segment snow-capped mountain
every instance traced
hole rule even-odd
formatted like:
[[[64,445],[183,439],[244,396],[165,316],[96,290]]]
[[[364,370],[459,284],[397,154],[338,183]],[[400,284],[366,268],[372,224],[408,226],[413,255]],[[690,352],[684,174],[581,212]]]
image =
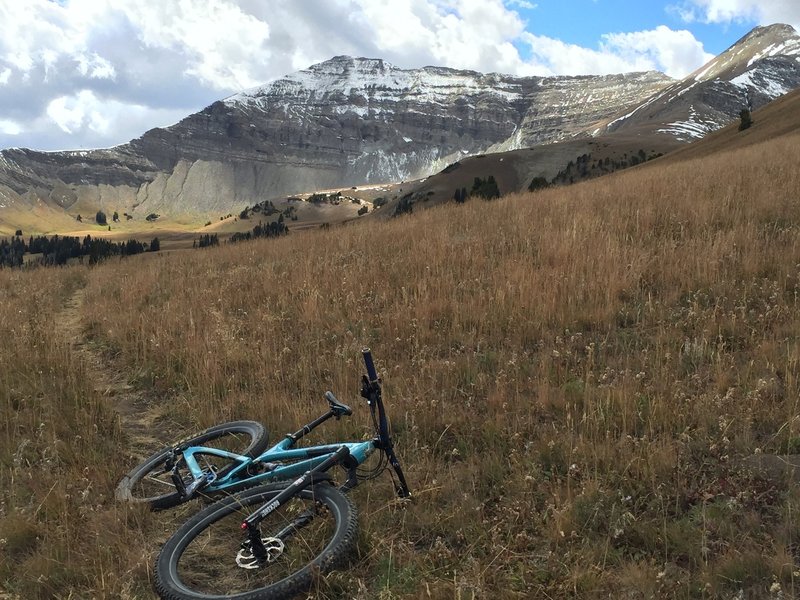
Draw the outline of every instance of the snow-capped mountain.
[[[430,174],[467,155],[515,149],[627,130],[638,135],[660,135],[690,141],[735,119],[743,106],[755,108],[800,85],[800,36],[788,25],[758,28],[690,77],[678,82],[656,72],[580,77],[517,77],[433,67],[412,70],[400,69],[382,60],[340,56],[259,87],[224,99],[168,128],[152,130],[123,146],[99,151],[44,153],[18,149],[0,152],[0,203],[42,201],[71,210],[77,206],[95,206],[129,212],[186,213],[225,213],[242,206],[303,191],[399,180]]]
[[[608,131],[643,129],[673,136],[683,141],[692,141],[726,125],[734,119],[742,108],[756,109],[800,86],[800,36],[791,26],[779,24],[754,29],[730,48],[681,81],[673,83],[644,102],[634,110],[627,113],[609,123]]]

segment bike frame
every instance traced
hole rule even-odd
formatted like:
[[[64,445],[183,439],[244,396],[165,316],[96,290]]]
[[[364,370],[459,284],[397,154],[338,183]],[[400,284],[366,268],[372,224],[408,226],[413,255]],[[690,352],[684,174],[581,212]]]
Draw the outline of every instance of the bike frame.
[[[348,478],[342,489],[349,489],[357,485],[356,468],[367,460],[378,449],[384,452],[399,481],[396,490],[400,497],[411,497],[400,465],[394,452],[386,415],[381,395],[381,385],[369,349],[365,348],[362,352],[367,372],[362,378],[361,396],[366,399],[373,413],[373,419],[377,427],[376,437],[368,441],[339,443],[297,448],[292,447],[302,438],[330,418],[351,415],[352,411],[349,407],[338,402],[331,392],[324,394],[330,405],[330,410],[292,434],[288,434],[278,443],[256,457],[245,456],[223,450],[201,446],[175,449],[173,458],[182,457],[193,479],[188,486],[177,474],[177,466],[173,471],[173,481],[181,493],[190,496],[200,487],[206,493],[222,492],[240,488],[243,482],[250,486],[302,477],[302,485],[307,485],[307,476],[325,471],[337,463],[348,469]],[[203,468],[198,460],[202,455],[221,457],[232,462],[218,473]],[[251,469],[254,465],[268,470],[254,474]]]
[[[297,477],[321,464],[343,446],[347,447],[350,455],[359,466],[377,449],[375,440],[360,442],[349,442],[297,448],[292,448],[296,440],[287,435],[283,440],[255,458],[240,455],[217,449],[204,447],[190,447],[183,450],[183,457],[192,476],[196,480],[206,476],[206,472],[197,460],[196,455],[211,455],[224,458],[235,463],[232,469],[228,468],[226,473],[210,482],[203,488],[205,492],[223,492],[246,481],[254,485],[290,479]],[[278,463],[283,461],[295,461],[288,464],[277,466],[263,473],[252,475],[246,474],[250,465]]]

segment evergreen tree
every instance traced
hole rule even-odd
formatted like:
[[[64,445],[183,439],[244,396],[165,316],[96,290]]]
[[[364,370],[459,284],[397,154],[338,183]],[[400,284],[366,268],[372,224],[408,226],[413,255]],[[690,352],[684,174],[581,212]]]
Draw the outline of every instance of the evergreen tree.
[[[753,123],[751,114],[749,109],[746,108],[741,110],[739,115],[740,119],[739,131],[747,130]]]
[[[103,226],[107,225],[107,219],[106,215],[102,210],[98,210],[95,217],[96,223]]]
[[[466,188],[457,188],[454,194],[454,198],[455,202],[459,203],[463,203],[467,200],[467,195]]]
[[[490,174],[486,180],[476,177],[474,181],[473,187],[470,193],[470,196],[479,196],[487,200],[491,200],[500,196],[500,192],[494,177]]]

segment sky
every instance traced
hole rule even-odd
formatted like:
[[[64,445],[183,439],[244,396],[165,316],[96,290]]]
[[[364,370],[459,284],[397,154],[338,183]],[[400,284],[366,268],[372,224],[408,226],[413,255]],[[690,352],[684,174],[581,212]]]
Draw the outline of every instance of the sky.
[[[0,148],[17,147],[51,150],[109,147],[137,137],[150,128],[168,126],[218,100],[340,54],[383,59],[403,69],[431,65],[522,75],[569,75],[614,73],[656,69],[678,78],[691,73],[758,25],[787,22],[800,31],[800,0],[0,0]]]

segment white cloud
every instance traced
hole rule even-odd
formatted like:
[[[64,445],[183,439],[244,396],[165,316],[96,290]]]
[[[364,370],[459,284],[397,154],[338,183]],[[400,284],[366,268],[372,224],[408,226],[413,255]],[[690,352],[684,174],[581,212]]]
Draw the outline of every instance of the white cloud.
[[[157,126],[165,126],[176,122],[186,115],[184,111],[165,110],[100,98],[90,90],[82,90],[73,95],[61,96],[50,101],[46,109],[46,115],[35,119],[31,125],[32,131],[40,135],[46,135],[53,149],[71,149],[88,147],[79,140],[94,137],[113,140],[114,143],[121,143],[137,137],[147,129]],[[51,134],[54,123],[66,136],[60,136]],[[16,136],[12,131],[4,130],[0,121],[0,132]]]
[[[94,53],[90,55],[82,55],[77,58],[78,66],[78,71],[81,75],[99,79],[114,79],[116,75],[116,71],[114,67],[109,61]]]
[[[506,5],[510,7],[519,8],[530,10],[534,10],[537,6],[537,5],[527,0],[506,0]]]
[[[678,14],[687,22],[699,21],[709,23],[754,22],[763,25],[778,23],[786,23],[793,25],[796,29],[800,28],[800,2],[796,0],[685,0],[679,4],[673,5],[672,10]]]
[[[73,133],[83,128],[88,128],[96,131],[102,128],[103,120],[96,109],[98,101],[95,95],[91,91],[83,90],[73,96],[64,96],[56,98],[49,103],[47,109],[47,114],[60,129],[67,133]]]
[[[160,0],[141,0],[134,2],[119,0],[108,0],[113,8],[123,14],[135,27],[143,44],[148,47],[172,51],[186,52],[187,58],[186,74],[196,78],[201,82],[222,90],[239,89],[261,84],[260,73],[264,66],[264,48],[270,37],[270,27],[268,23],[246,13],[234,2],[227,0],[183,0],[179,2],[164,2]]]
[[[352,3],[357,10],[353,15],[365,31],[372,27],[372,44],[381,56],[401,66],[410,67],[437,65],[467,69],[516,73],[527,69],[513,43],[524,32],[524,24],[516,12],[506,9],[501,0],[396,0],[389,2],[382,0],[356,0]]]
[[[6,120],[0,119],[0,133],[11,136],[15,136],[20,134],[23,130],[20,124],[10,120]]]
[[[126,141],[152,127],[167,125],[225,96],[258,85],[339,54],[383,58],[405,69],[431,65],[524,75],[585,74],[657,69],[679,77],[699,67],[708,56],[691,33],[660,27],[650,31],[606,34],[595,49],[578,46],[529,32],[516,10],[536,6],[532,0],[57,0],[0,0],[0,116],[22,128],[13,142],[39,148],[108,146]],[[687,10],[724,4],[719,0],[674,0]],[[0,148],[6,143],[7,130],[0,130]]]
[[[679,78],[695,70],[713,58],[713,55],[704,51],[703,44],[696,39],[691,32],[685,30],[675,31],[665,26],[659,26],[652,30],[630,33],[604,34],[601,46],[605,52],[609,52],[626,60],[650,62],[655,68],[673,77]]]
[[[604,34],[598,50],[565,43],[551,38],[526,33],[522,37],[530,46],[535,60],[552,74],[598,74],[636,71],[659,70],[673,77],[680,78],[695,70],[714,56],[703,50],[703,46],[689,31],[674,31],[664,26],[652,30],[629,33]]]

